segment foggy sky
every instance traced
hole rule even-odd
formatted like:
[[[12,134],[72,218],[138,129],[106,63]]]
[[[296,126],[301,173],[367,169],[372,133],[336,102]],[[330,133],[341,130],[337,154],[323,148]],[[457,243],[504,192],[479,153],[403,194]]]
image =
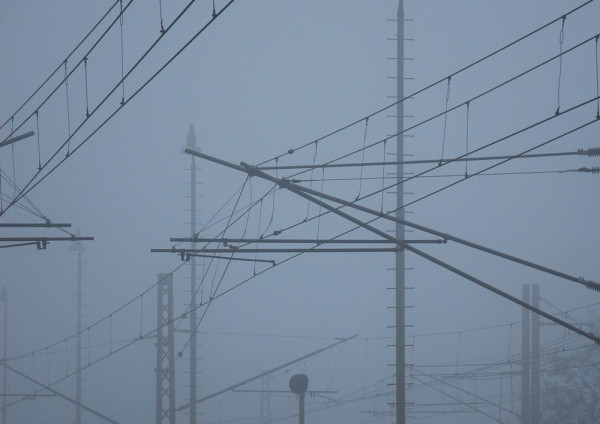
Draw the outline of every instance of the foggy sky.
[[[392,103],[395,90],[395,33],[396,2],[236,1],[193,43],[71,157],[28,195],[53,222],[68,222],[96,240],[84,244],[84,327],[101,320],[154,284],[158,273],[170,272],[182,264],[177,255],[150,253],[151,248],[171,248],[170,237],[189,237],[189,156],[181,154],[190,125],[194,125],[199,147],[207,154],[235,163],[257,164],[277,156],[281,165],[323,163],[364,146],[365,121],[332,137],[289,155],[284,154]],[[385,395],[312,414],[307,422],[393,422],[392,416],[373,415],[372,411],[390,411],[393,331],[393,254],[305,254],[261,274],[214,301],[200,324],[200,397],[348,336],[359,334],[355,340],[276,374],[271,388],[286,391],[290,375],[303,371],[310,377],[309,389],[338,391],[331,398],[350,399],[376,388]],[[477,176],[408,207],[407,219],[568,273],[598,281],[597,175],[565,171],[599,165],[592,158],[568,156],[533,160],[516,160],[492,170],[512,175]],[[408,253],[407,324],[407,362],[418,365],[448,365],[503,362],[520,355],[520,307]],[[571,10],[576,5],[555,1],[454,2],[406,0],[406,16],[406,94],[420,90]],[[0,284],[8,288],[9,358],[41,349],[41,353],[14,360],[13,365],[46,383],[74,370],[74,341],[60,342],[75,333],[76,253],[57,241],[41,252],[30,246],[0,250]],[[5,1],[0,6],[0,120],[6,121],[108,9],[108,3]],[[543,119],[596,96],[595,42],[563,57],[559,92],[559,62],[554,62],[469,104],[469,149],[475,149]],[[84,370],[84,403],[120,422],[138,423],[154,421],[155,341],[142,340]],[[459,104],[560,52],[560,21],[522,43],[451,79],[405,103],[406,127],[445,110]],[[449,243],[421,247],[426,251],[520,298],[522,284],[541,284],[544,311],[559,313],[598,303],[598,295],[580,286]],[[85,346],[93,345],[83,361],[95,360],[156,326],[156,296],[154,290],[83,335]],[[38,113],[41,157],[46,158],[68,135],[85,116],[85,79],[81,68],[69,81],[69,113],[64,85]],[[279,189],[228,230],[228,237],[257,237],[316,215],[319,207]],[[466,148],[466,108],[448,114],[445,133],[443,116],[415,129],[406,140],[407,159],[440,159],[443,139],[446,159],[463,154]],[[200,221],[226,219],[200,233],[216,237],[224,227],[236,199],[217,211],[244,183],[244,174],[199,160]],[[211,18],[212,3],[204,1],[194,5],[123,85],[126,100]],[[119,24],[88,59],[88,105],[94,107],[122,76]],[[123,19],[123,65],[126,72],[160,33],[159,4],[133,4]],[[514,155],[595,118],[595,102],[483,151],[481,155]],[[230,393],[199,406],[202,422],[258,421],[260,400],[257,393]],[[10,407],[9,422],[65,422],[74,418],[74,406],[57,398],[36,398]],[[38,167],[37,136],[0,150],[1,169],[23,185]],[[565,20],[563,51],[599,32],[599,6],[593,3]],[[322,169],[314,170],[312,188],[351,200],[359,193],[360,168],[325,171],[325,178],[355,178],[351,181],[320,181]],[[461,162],[405,184],[408,202],[460,179],[466,169]],[[354,226],[331,214],[284,232],[288,238],[332,238]],[[462,384],[518,412],[518,378]],[[538,150],[556,153],[598,146],[598,127],[594,124]],[[219,293],[270,267],[266,264],[231,263],[219,288]],[[177,360],[177,405],[187,402],[187,334],[177,333],[175,347],[184,357]],[[365,137],[369,144],[395,132],[394,109],[369,119]],[[589,341],[551,326],[542,329],[547,349],[589,345]],[[175,316],[184,312],[189,302],[189,265],[175,272]],[[120,105],[121,86],[72,141],[73,147]],[[246,207],[273,187],[254,177],[245,187],[238,206]],[[295,396],[277,395],[272,398],[273,419],[294,414],[297,407]],[[395,160],[395,139],[365,152],[365,161]],[[362,194],[381,189],[381,167],[363,168]],[[202,301],[217,286],[227,263],[207,266]],[[439,392],[421,389],[416,379],[406,398],[417,403],[440,402]],[[390,210],[395,202],[393,190],[361,202],[370,208]],[[41,222],[38,218],[14,206],[0,218],[0,222]],[[164,26],[170,24],[186,2],[162,2]],[[30,394],[36,386],[11,374],[10,391]],[[411,413],[407,414],[426,424],[446,422],[447,416]],[[2,230],[6,235],[66,235],[58,231]],[[74,397],[73,377],[54,388]],[[483,422],[487,418],[471,413],[459,416],[462,422]],[[307,398],[309,408],[328,405],[325,399]],[[376,238],[362,229],[348,234],[352,238]],[[570,314],[582,322],[594,307]],[[470,163],[467,172],[474,173],[491,164]],[[279,263],[291,255],[261,255]],[[373,224],[385,232],[394,226],[378,220]],[[38,129],[32,119],[21,132]],[[52,82],[54,87],[65,74],[62,68]],[[175,326],[185,330],[189,321],[180,319]],[[2,140],[10,133],[10,123],[2,129]],[[430,238],[417,231],[406,238]],[[360,153],[346,161],[361,162]],[[84,422],[100,422],[87,414]],[[2,192],[12,194],[3,180]],[[518,422],[504,412],[506,422]]]

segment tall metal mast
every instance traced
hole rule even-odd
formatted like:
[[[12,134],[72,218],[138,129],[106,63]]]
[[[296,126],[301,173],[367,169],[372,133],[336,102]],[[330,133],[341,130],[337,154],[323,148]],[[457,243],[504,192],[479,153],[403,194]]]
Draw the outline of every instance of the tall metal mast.
[[[77,401],[76,409],[75,424],[82,424],[82,410],[81,406],[82,400],[82,375],[81,371],[82,359],[82,280],[82,253],[85,249],[80,240],[76,240],[68,249],[77,252],[77,312],[77,332],[76,341],[77,345],[76,350],[76,371],[76,403]],[[80,230],[77,228],[77,236],[80,237]]]
[[[530,333],[530,311],[524,307],[522,310],[522,351],[521,374],[521,408],[522,424],[531,424],[531,368]],[[530,299],[529,292],[529,284],[524,284],[522,288],[523,297],[522,299],[524,303],[529,303]]]
[[[197,333],[196,328],[197,324],[196,295],[196,257],[192,256],[190,260],[191,273],[190,278],[190,289],[191,293],[190,308],[190,379],[189,383],[190,419],[190,424],[196,424],[196,417],[197,413],[196,409],[197,391]],[[194,155],[191,159],[191,192],[190,199],[191,203],[190,207],[191,215],[191,234],[196,235],[196,167]],[[187,147],[196,148],[196,138],[193,124],[190,127],[187,137]],[[191,242],[191,249],[196,249],[196,242]]]
[[[176,420],[175,397],[174,342],[173,307],[173,281],[172,274],[158,273],[157,296],[157,341],[156,345],[157,349],[156,366],[156,391],[155,412],[156,424],[175,424]]]
[[[8,301],[7,296],[7,290],[6,286],[2,286],[2,291],[0,297],[2,308],[3,327],[2,342],[2,357],[7,359],[7,352],[8,316],[8,310],[7,305]],[[1,424],[7,424],[7,410],[6,406],[7,402],[7,396],[2,396],[2,403]],[[0,371],[2,374],[2,391],[5,395],[8,391],[6,368],[2,367]]]
[[[396,331],[396,353],[395,357],[396,369],[396,424],[405,424],[405,418],[405,252],[403,248],[396,253],[396,291],[396,321],[395,325]],[[397,16],[397,117],[396,123],[397,127],[397,181],[402,181],[404,175],[403,166],[404,151],[403,146],[404,114],[404,15],[403,0],[399,0]],[[404,221],[404,186],[398,183],[396,201],[396,217]],[[397,222],[395,228],[396,239],[405,240],[405,232],[404,225]]]

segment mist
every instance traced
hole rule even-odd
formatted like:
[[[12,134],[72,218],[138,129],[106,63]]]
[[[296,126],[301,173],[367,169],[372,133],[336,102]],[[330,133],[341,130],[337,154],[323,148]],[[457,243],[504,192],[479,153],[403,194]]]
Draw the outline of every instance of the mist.
[[[600,7],[594,1],[583,6],[557,1],[404,1],[404,158],[397,156],[397,2],[302,1],[90,2],[34,1],[0,3],[0,196],[0,285],[4,290],[1,319],[7,328],[2,361],[6,380],[2,400],[3,423],[146,423],[156,421],[157,332],[171,330],[175,421],[206,423],[298,423],[300,396],[290,390],[290,377],[305,373],[309,382],[304,402],[306,423],[396,423],[395,372],[396,258],[395,222],[380,215],[394,216],[397,190],[404,192],[405,219],[435,232],[405,227],[405,320],[406,423],[523,423],[524,359],[540,360],[543,422],[557,422],[554,394],[586,393],[582,386],[597,387],[598,346],[593,340],[543,316],[535,327],[536,314],[524,315],[522,306],[473,282],[479,280],[515,299],[523,299],[523,285],[540,286],[539,310],[592,336],[599,333],[598,206],[598,42]],[[337,210],[369,226],[359,225],[292,190],[298,186],[352,203]],[[172,306],[168,323],[157,318],[159,273],[172,275]],[[581,280],[575,281],[455,242],[453,236]],[[196,416],[190,420],[190,358],[194,341],[189,326],[196,327]],[[540,354],[525,353],[523,329],[539,328]],[[579,385],[563,381],[561,372],[575,367],[592,379]],[[9,227],[10,223],[67,223],[66,227]],[[427,260],[428,255],[459,270],[472,280]],[[404,182],[398,186],[397,162],[404,161]],[[8,145],[4,141],[32,131],[33,135]],[[193,139],[200,156],[184,152]],[[195,271],[195,301],[191,295],[192,267]],[[256,167],[279,181],[263,178]]]

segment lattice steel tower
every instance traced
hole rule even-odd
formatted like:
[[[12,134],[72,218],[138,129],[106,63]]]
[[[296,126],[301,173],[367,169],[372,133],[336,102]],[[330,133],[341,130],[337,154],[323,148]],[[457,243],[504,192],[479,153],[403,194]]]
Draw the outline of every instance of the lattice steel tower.
[[[173,295],[172,274],[166,274],[162,273],[158,274],[157,297],[157,336],[156,381],[156,424],[175,424],[175,383],[174,360],[174,337],[173,314]]]

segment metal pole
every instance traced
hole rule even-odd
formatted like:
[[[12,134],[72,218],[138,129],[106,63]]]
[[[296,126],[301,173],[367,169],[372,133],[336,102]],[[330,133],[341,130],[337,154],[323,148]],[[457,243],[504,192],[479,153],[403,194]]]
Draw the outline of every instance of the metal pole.
[[[395,359],[396,367],[396,424],[405,424],[405,249],[400,249],[396,254],[395,266],[396,270],[396,297],[395,301],[396,305],[396,335]],[[402,181],[404,173],[402,162],[404,158],[403,140],[404,122],[404,75],[404,15],[403,0],[399,0],[397,16],[397,120],[397,161],[397,182]],[[404,221],[404,198],[403,194],[404,188],[402,184],[398,184],[396,192],[396,218]],[[397,240],[404,240],[405,236],[404,225],[397,221],[395,227]]]
[[[299,395],[299,424],[304,424],[304,410],[305,396],[305,392],[301,392]]]
[[[541,420],[540,377],[540,319],[539,315],[534,313],[532,316],[532,343],[531,341],[532,358],[531,365],[532,369],[531,392],[531,424],[540,424]],[[537,284],[532,285],[532,304],[535,308],[539,308],[540,302],[540,286]]]
[[[3,286],[2,290],[1,299],[0,299],[3,303],[3,327],[2,350],[2,357],[7,359],[7,343],[8,327],[7,323],[8,319],[7,306],[7,288]],[[7,410],[6,406],[7,402],[7,398],[4,396],[2,400],[2,424],[7,424]],[[7,393],[7,377],[6,368],[2,368],[2,381],[3,393]]]
[[[173,287],[172,274],[164,273],[158,274],[157,295],[157,335],[156,392],[156,424],[175,424],[176,420],[175,401],[174,343],[173,308]]]
[[[531,374],[530,361],[530,311],[524,307],[522,310],[522,354],[521,377],[521,420],[522,424],[531,424],[530,417],[531,412],[530,403],[531,388],[530,381]],[[524,303],[529,303],[529,284],[524,284],[522,290],[522,299]]]
[[[192,256],[190,260],[191,273],[190,278],[190,289],[191,293],[190,308],[190,382],[189,392],[190,398],[190,424],[196,424],[197,406],[196,402],[197,396],[197,330],[196,332],[197,318],[196,289],[196,257]],[[191,166],[191,234],[196,235],[196,170],[195,157],[192,155]],[[187,144],[189,147],[196,148],[196,138],[193,125],[191,125],[187,138]],[[196,244],[193,240],[190,247],[196,250]]]
[[[76,403],[77,401],[75,424],[81,424],[81,416],[82,408],[81,410],[82,394],[82,375],[81,371],[82,355],[82,253],[83,247],[81,246],[81,242],[76,242],[78,259],[77,266],[77,343],[77,354],[76,367],[77,371],[76,378]]]
[[[76,234],[76,239],[73,244],[69,248],[69,250],[77,252],[77,287],[76,291],[77,305],[77,315],[76,358],[76,399],[75,424],[81,424],[82,420],[82,410],[81,406],[82,398],[82,374],[81,370],[82,366],[82,274],[82,253],[85,249],[80,240],[80,229],[77,227]]]

